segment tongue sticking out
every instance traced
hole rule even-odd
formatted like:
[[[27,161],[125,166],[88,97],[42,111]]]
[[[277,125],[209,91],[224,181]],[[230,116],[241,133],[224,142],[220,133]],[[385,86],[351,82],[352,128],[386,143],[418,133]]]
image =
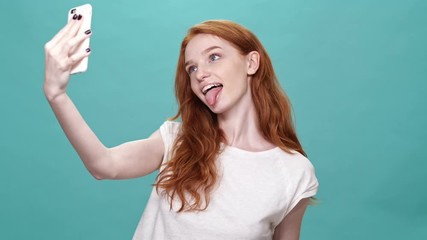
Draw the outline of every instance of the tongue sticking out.
[[[215,87],[207,92],[205,96],[207,102],[210,106],[214,106],[216,103],[217,97],[219,93],[222,89],[222,87]]]

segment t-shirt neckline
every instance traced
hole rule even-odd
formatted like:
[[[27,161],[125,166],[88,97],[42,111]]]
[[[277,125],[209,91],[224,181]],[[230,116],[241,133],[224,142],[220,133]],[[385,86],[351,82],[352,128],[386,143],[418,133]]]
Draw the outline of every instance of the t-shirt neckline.
[[[274,154],[277,152],[280,152],[281,150],[280,148],[276,146],[270,149],[259,151],[250,151],[246,150],[236,147],[221,143],[223,151],[226,152],[234,153],[242,155],[251,156],[266,156]]]

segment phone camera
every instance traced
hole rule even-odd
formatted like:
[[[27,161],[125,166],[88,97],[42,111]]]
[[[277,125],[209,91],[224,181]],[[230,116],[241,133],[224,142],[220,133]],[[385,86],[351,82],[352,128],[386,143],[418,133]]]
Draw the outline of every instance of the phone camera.
[[[76,10],[77,9],[72,9],[71,12],[71,14],[75,14]]]

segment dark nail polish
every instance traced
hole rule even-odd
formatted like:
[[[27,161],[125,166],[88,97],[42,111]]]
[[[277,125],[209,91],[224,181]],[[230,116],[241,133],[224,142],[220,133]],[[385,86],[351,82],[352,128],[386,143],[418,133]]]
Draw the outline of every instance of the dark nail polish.
[[[74,14],[72,18],[75,20],[75,18],[76,20],[78,16],[76,15],[78,14]]]
[[[87,49],[84,51],[89,52],[92,50],[90,48],[85,48]]]
[[[83,16],[79,14],[77,18],[79,20],[81,20],[82,17]]]
[[[88,35],[88,34],[92,33],[91,32],[90,28],[88,31],[87,29],[84,33]]]

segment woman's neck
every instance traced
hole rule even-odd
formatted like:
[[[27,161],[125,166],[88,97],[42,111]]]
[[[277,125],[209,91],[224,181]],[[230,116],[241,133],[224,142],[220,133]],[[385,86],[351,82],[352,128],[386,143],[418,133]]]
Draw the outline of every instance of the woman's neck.
[[[275,147],[276,146],[265,139],[259,126],[258,119],[255,107],[251,100],[246,106],[242,106],[236,107],[229,111],[225,114],[218,115],[218,120],[220,128],[222,129],[225,135],[227,145],[235,147],[244,150],[257,152],[267,150]]]

